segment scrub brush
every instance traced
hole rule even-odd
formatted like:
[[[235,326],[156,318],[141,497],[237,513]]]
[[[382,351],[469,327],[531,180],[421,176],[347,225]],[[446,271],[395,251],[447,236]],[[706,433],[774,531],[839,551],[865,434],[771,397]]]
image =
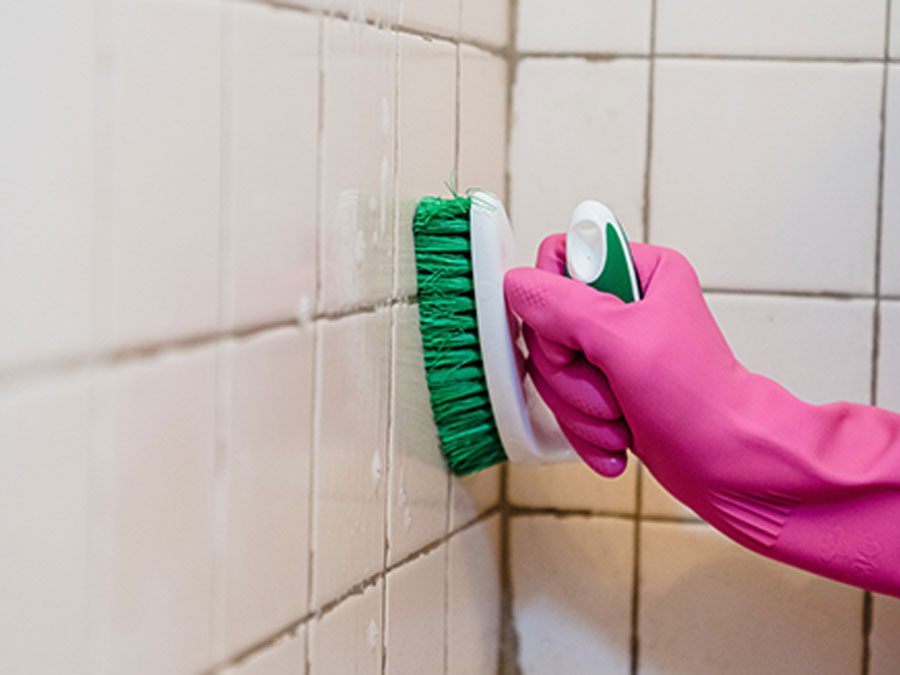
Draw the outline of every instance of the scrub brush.
[[[510,330],[503,290],[503,275],[513,265],[514,249],[510,224],[500,199],[488,192],[479,190],[449,198],[425,197],[419,201],[413,220],[420,320],[425,370],[432,410],[442,450],[452,471],[458,475],[471,474],[509,459],[516,462],[566,461],[576,457],[537,395],[519,373],[513,336]],[[611,211],[599,202],[587,201],[576,207],[568,230],[566,248],[568,275],[629,302],[640,299],[640,287],[624,231]]]

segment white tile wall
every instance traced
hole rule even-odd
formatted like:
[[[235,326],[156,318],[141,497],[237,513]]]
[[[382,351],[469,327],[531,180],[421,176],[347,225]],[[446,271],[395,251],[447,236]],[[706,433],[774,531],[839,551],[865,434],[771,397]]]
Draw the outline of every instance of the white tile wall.
[[[841,674],[857,672],[862,659],[862,593],[857,589],[828,581],[754,555],[704,525],[683,525],[667,523],[644,523],[641,535],[641,579],[639,624],[641,673],[712,672],[723,674],[781,672],[790,663],[790,673]]]
[[[396,292],[401,295],[413,295],[416,291],[415,261],[411,225],[418,200],[425,195],[449,195],[448,186],[456,188],[456,147],[457,47],[453,43],[429,40],[402,34],[399,41],[399,123],[397,180],[399,197],[398,201],[397,260],[394,267]]]
[[[226,428],[223,433],[226,492],[223,591],[224,598],[223,655],[233,654],[277,632],[307,611],[307,582],[310,468],[312,448],[312,392],[314,360],[312,329],[284,328],[230,344],[223,348]]]
[[[104,182],[99,189],[100,227],[98,267],[102,344],[118,347],[150,344],[161,340],[213,333],[217,328],[219,271],[221,95],[221,3],[210,0],[129,0],[111,5],[113,37],[107,53],[101,54],[101,142],[105,151],[99,160]]]
[[[621,476],[613,480],[604,478],[596,474],[580,461],[568,464],[550,465],[511,465],[508,474],[508,501],[515,506],[537,508],[555,508],[612,513],[629,513],[634,512],[637,462],[630,456],[628,468]]]
[[[92,252],[94,92],[93,72],[95,27],[93,8],[88,4],[61,1],[37,4],[20,2],[4,7],[0,21],[0,78],[4,83],[3,121],[0,135],[0,189],[0,312],[3,328],[0,338],[0,370],[9,370],[32,362],[84,353],[90,348],[92,333]]]
[[[311,625],[309,649],[310,671],[319,675],[346,675],[351,673],[360,675],[380,672],[382,660],[382,600],[381,581],[350,597]]]
[[[886,3],[881,0],[660,0],[657,6],[657,50],[663,53],[833,57],[861,57],[880,58],[884,50]]]
[[[394,165],[395,130],[394,97],[396,86],[396,34],[362,24],[328,19],[324,31],[324,101],[322,173],[321,288],[320,300],[323,310],[331,312],[374,303],[389,297],[393,281]]]
[[[652,242],[681,249],[695,265],[705,285],[712,287],[851,292],[872,292],[877,185],[881,67],[874,64],[837,64],[726,62],[660,59],[656,67],[650,232]],[[848,245],[848,232],[852,232],[852,245]]]
[[[511,6],[507,0],[297,0],[279,5],[209,0],[101,0],[88,8],[8,2],[0,10],[0,75],[10,96],[0,134],[0,239],[0,530],[13,551],[0,562],[0,625],[11,640],[0,662],[10,672],[147,672],[310,673],[433,672],[494,675],[500,657],[502,576],[511,570],[519,652],[503,651],[522,672],[558,672],[562,663],[642,672],[769,672],[794,662],[811,672],[857,672],[862,662],[862,593],[754,558],[688,518],[646,476],[637,500],[634,474],[610,483],[577,466],[508,471],[513,553],[504,562],[502,518],[499,469],[448,480],[435,443],[419,365],[408,218],[416,196],[440,191],[456,170],[458,188],[483,187],[504,195],[509,177],[519,237],[531,261],[539,236],[564,225],[574,201],[588,195],[612,202],[633,238],[640,238],[647,192],[652,239],[684,248],[709,286],[738,292],[711,294],[714,309],[742,358],[811,399],[866,400],[871,354],[884,20],[884,2],[768,3],[658,2],[655,53],[649,1],[569,2],[564,12],[542,0],[520,0],[517,43],[532,56],[519,62],[509,42]],[[882,288],[878,398],[885,406],[900,406],[892,372],[900,368],[893,337],[900,329],[900,284],[891,266],[900,238],[895,201],[897,64],[890,66],[886,122]],[[892,672],[895,602],[875,597],[870,672]],[[633,529],[640,528],[642,581],[632,589]],[[507,110],[509,63],[518,63],[511,119]],[[640,599],[638,634],[631,635],[631,593]],[[893,11],[891,53],[898,53],[898,12]],[[516,512],[528,508],[563,512],[560,518]],[[514,141],[509,168],[505,143],[511,123]]]
[[[888,68],[886,116],[883,197],[883,217],[881,279],[882,293],[900,296],[900,271],[896,261],[900,258],[900,195],[895,187],[900,179],[900,65],[895,64]]]
[[[494,506],[498,504],[500,496],[500,482],[501,466],[495,466],[464,477],[451,476],[450,493],[450,512],[449,517],[451,530],[455,530],[470,522]]]
[[[569,0],[564,6],[552,0],[520,0],[518,7],[517,49],[523,52],[562,52],[647,54],[650,47],[651,0]]]
[[[470,527],[451,539],[449,545],[447,642],[448,652],[447,675],[495,675],[499,656],[500,613],[501,592],[499,579],[500,559],[499,554],[500,516],[495,515]]]
[[[459,136],[458,183],[460,189],[481,188],[503,197],[505,193],[506,143],[507,113],[506,105],[507,75],[506,62],[500,57],[470,46],[461,46],[460,51],[460,113],[458,122]],[[486,6],[492,3],[477,0]]]
[[[444,672],[447,609],[446,586],[447,558],[447,545],[442,545],[423,556],[414,564],[404,566],[389,573],[386,578],[387,591],[386,600],[386,653],[385,674],[390,675],[415,675]]]
[[[510,4],[507,0],[460,0],[461,5],[460,26],[460,34],[462,38],[496,48],[505,46],[508,42],[509,26]]]
[[[352,585],[379,571],[382,564],[385,524],[384,511],[388,405],[388,375],[390,364],[390,312],[382,310],[319,324],[317,336],[318,380],[316,384],[318,400],[318,433],[314,459],[313,602],[318,605],[332,600]]]
[[[835,300],[831,299],[709,294],[709,305],[737,358],[749,369],[774,379],[799,397],[813,403],[824,403],[842,400],[867,403],[870,396],[871,354],[874,302],[869,300]]]
[[[211,662],[212,640],[209,612],[212,593],[213,531],[213,483],[215,440],[215,351],[210,346],[118,367],[101,374],[96,411],[99,422],[90,464],[92,548],[92,620],[89,630],[94,642],[90,673],[198,672]]]
[[[542,516],[515,517],[511,521],[511,576],[513,599],[513,614],[519,642],[518,663],[522,675],[551,675],[555,673],[580,673],[597,672],[611,675],[630,672],[629,651],[634,522],[620,519]]]
[[[226,325],[244,327],[283,320],[313,312],[316,290],[317,143],[319,103],[318,18],[255,4],[227,4],[226,63],[233,81],[226,91],[225,147],[224,152],[227,188],[224,273],[226,280],[223,314]]]
[[[447,529],[449,480],[445,461],[440,452],[436,430],[431,414],[422,359],[417,307],[405,306],[394,309],[394,334],[395,356],[393,362],[394,399],[391,414],[390,473],[388,533],[389,543],[389,563],[393,564],[441,537]]]
[[[0,657],[0,670],[7,672],[88,672],[86,623],[89,595],[87,591],[88,463],[90,436],[90,382],[85,375],[60,380],[50,379],[15,391],[0,391],[0,473],[5,481],[0,493],[0,532],[5,553],[0,558],[0,606],[15,611],[0,611],[0,629],[5,637]]]
[[[880,311],[880,348],[877,381],[877,401],[879,405],[900,413],[900,302],[894,301],[882,301]]]
[[[515,84],[510,171],[514,178],[511,190],[511,215],[517,234],[519,261],[523,264],[533,264],[539,242],[548,234],[564,230],[576,205],[584,199],[597,199],[612,207],[631,239],[640,240],[642,231],[642,209],[646,151],[647,81],[649,69],[647,61],[627,59],[596,62],[579,59],[525,59],[520,63]],[[545,105],[547,100],[558,101],[558,105]]]
[[[871,667],[870,672],[874,675],[888,675],[896,670],[897,663],[900,662],[900,647],[896,639],[900,626],[900,600],[886,596],[877,595],[873,596],[873,621],[870,645],[871,651]]]

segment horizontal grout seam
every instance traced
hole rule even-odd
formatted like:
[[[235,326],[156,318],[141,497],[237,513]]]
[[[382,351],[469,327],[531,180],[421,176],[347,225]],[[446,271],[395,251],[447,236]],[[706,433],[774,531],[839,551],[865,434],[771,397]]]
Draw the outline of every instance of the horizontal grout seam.
[[[504,58],[510,50],[509,46],[498,46],[480,40],[444,34],[440,32],[417,28],[401,24],[398,21],[356,16],[344,11],[287,2],[283,0],[240,0],[248,4],[263,5],[275,9],[305,14],[361,24],[380,29],[389,30],[400,34],[422,38],[431,41],[439,41],[473,47],[499,57]]]

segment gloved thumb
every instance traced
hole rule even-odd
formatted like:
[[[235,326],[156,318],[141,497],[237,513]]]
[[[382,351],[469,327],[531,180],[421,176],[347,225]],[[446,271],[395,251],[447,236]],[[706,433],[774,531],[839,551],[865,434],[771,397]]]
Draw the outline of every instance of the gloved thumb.
[[[602,366],[618,341],[616,336],[629,334],[624,325],[631,307],[616,296],[600,292],[578,281],[539,269],[523,267],[509,270],[504,277],[504,286],[507,303],[512,310],[517,315],[540,336],[574,350],[582,352],[597,365]]]

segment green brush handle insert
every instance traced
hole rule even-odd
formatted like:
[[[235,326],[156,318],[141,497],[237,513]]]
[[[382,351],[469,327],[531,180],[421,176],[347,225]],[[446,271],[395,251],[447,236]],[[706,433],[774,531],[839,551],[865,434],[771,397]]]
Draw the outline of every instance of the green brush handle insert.
[[[569,276],[585,283],[600,291],[615,295],[625,302],[633,302],[641,298],[641,289],[625,232],[611,211],[600,202],[587,201],[581,203],[574,211],[568,231],[566,244],[567,272]]]

